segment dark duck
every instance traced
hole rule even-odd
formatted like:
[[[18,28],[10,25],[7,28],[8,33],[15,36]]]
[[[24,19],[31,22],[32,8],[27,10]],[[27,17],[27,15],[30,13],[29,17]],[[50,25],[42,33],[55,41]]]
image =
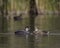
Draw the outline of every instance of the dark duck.
[[[15,32],[15,35],[24,36],[29,34],[29,27],[25,27],[25,29],[23,30],[19,30]]]

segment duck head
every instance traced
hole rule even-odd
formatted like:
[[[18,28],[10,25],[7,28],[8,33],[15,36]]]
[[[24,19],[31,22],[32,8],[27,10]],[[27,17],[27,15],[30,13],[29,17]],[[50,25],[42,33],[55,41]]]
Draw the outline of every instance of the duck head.
[[[27,25],[25,28],[25,31],[29,31],[29,27]]]

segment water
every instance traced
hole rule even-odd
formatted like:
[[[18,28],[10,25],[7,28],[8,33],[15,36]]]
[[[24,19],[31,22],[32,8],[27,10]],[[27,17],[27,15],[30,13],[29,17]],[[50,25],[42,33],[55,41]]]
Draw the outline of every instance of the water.
[[[30,38],[30,42],[28,38],[27,39],[24,37],[22,37],[14,35],[0,35],[0,48],[60,48],[60,36],[59,35],[55,35],[45,36],[40,36],[39,38],[35,39],[33,39],[33,42]],[[32,35],[31,37],[33,37]],[[29,47],[30,46],[32,47]]]
[[[48,30],[50,31],[51,35],[48,36],[40,36],[38,38],[36,38],[34,36],[29,36],[29,38],[26,38],[26,37],[20,37],[20,36],[17,36],[15,34],[0,34],[0,48],[60,48],[60,35],[57,34],[56,36],[56,33],[59,33],[60,32],[60,23],[59,22],[60,21],[60,17],[55,15],[49,15],[49,16],[48,15],[44,16],[43,15],[41,16],[40,15],[36,18],[36,23],[35,24],[39,29]],[[14,27],[14,29],[16,31],[16,30],[19,30],[20,28],[22,28],[22,29],[26,26],[26,24],[29,25],[29,20],[28,20],[28,17],[26,19],[24,18],[22,23],[19,21],[14,22],[15,23],[14,26],[13,25],[11,26],[12,29],[12,26]],[[13,30],[13,29],[10,30],[10,31]],[[55,33],[55,35],[53,35]],[[38,21],[38,20],[40,20]],[[27,20],[27,21],[26,20]],[[11,23],[11,22],[10,22]],[[21,27],[22,26],[22,27]],[[11,32],[12,33],[12,32]],[[14,33],[14,32],[13,33]],[[52,33],[53,33],[53,34]]]
[[[60,35],[52,35],[54,34],[47,36],[40,36],[37,38],[33,37],[35,36],[30,36],[29,38],[17,36],[14,34],[9,34],[11,35],[7,34],[0,34],[0,48],[60,48]],[[56,33],[55,34],[60,32],[60,16],[54,15],[44,15],[46,16],[41,15],[41,17],[39,14],[37,18],[36,16],[35,25],[36,26],[40,29],[45,30],[49,30],[51,34],[52,33]],[[9,29],[11,29],[8,31],[14,30],[14,31],[22,29],[25,29],[23,28],[27,25],[29,25],[29,17],[27,17],[23,18],[24,19],[20,22],[21,21],[13,21],[15,22],[11,21],[10,22],[9,24],[10,26]],[[12,24],[10,25],[10,24],[11,22]],[[22,26],[22,27],[21,28],[21,26]],[[11,31],[11,33],[12,33],[12,32]],[[14,33],[14,32],[13,31],[13,33]]]

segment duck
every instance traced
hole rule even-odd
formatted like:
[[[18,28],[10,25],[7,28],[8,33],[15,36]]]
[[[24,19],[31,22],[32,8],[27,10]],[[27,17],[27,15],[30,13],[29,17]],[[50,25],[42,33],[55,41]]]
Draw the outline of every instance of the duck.
[[[29,30],[30,30],[28,26],[26,26],[24,30],[19,30],[15,32],[15,35],[23,36],[30,35],[30,34],[33,35],[41,35],[45,36],[49,35],[49,31],[44,30],[40,30],[36,27],[35,26],[35,31],[32,33],[29,32]]]
[[[35,29],[34,34],[37,35],[41,35],[45,36],[49,35],[49,31],[43,30],[39,30],[36,26]]]
[[[27,25],[27,28],[26,26],[24,30],[19,30],[15,31],[15,35],[24,36],[28,35],[29,33],[29,27]]]

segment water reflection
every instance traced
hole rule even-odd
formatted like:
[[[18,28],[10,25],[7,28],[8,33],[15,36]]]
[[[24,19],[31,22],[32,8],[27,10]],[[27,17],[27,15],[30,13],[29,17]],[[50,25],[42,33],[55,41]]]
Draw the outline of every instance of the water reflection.
[[[49,37],[49,47],[52,48],[60,48],[60,35],[54,35],[56,36],[53,35]]]
[[[9,37],[2,35],[0,35],[0,48],[9,48]]]
[[[31,48],[35,48],[34,43],[35,45],[35,36],[33,35],[29,35],[29,39],[28,40],[29,46],[27,47]]]
[[[60,48],[60,36],[56,35],[46,36],[39,36],[36,40],[35,38],[32,34],[32,36],[28,36],[30,37],[26,39],[27,38],[23,37],[12,35],[0,35],[0,48]]]
[[[35,36],[32,35],[27,38],[25,36],[24,37],[21,37],[21,36],[16,36],[15,34],[12,34],[12,35],[4,35],[4,34],[0,35],[0,48],[60,48],[60,35],[49,35],[49,36],[42,36],[41,35],[36,38],[35,38]],[[52,31],[50,33],[59,33],[60,32],[60,26],[59,25],[60,25],[60,22],[59,21],[60,21],[60,16],[52,16],[50,15],[50,16],[47,15],[47,16],[41,16],[42,17],[39,16],[36,18],[36,26],[41,28],[41,29],[49,30],[49,31]],[[22,28],[24,28],[25,26],[28,23],[28,18],[27,19],[24,19],[24,21],[23,21],[23,25],[22,25],[23,27]],[[19,22],[20,23],[18,26],[20,26],[19,29],[22,27],[20,25],[21,23]],[[27,20],[26,24],[25,24],[25,21]],[[16,30],[17,30],[17,27],[15,26]],[[39,19],[40,21],[38,21]],[[18,23],[18,22],[17,22]],[[40,23],[39,23],[40,22]],[[24,25],[25,24],[25,25]]]

